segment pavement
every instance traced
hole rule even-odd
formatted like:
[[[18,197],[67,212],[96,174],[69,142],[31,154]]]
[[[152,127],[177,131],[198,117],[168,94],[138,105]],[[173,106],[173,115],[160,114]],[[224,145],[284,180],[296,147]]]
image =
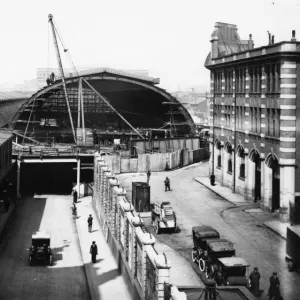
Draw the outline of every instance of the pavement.
[[[91,300],[106,299],[120,299],[129,300],[131,297],[125,282],[121,274],[119,273],[118,266],[113,256],[107,243],[98,219],[96,214],[92,206],[92,196],[87,196],[89,197],[80,198],[77,204],[77,218],[75,218],[81,252],[91,296]],[[98,247],[98,254],[96,263],[92,263],[89,251],[92,241],[95,241]],[[91,234],[88,231],[88,226],[87,219],[91,213],[93,220],[93,226]]]
[[[227,201],[237,206],[244,205],[248,203],[254,205],[259,205],[249,201],[245,200],[244,197],[239,194],[233,193],[230,188],[222,186],[217,182],[216,185],[212,186],[208,177],[195,177],[194,180],[200,183]],[[263,225],[286,240],[286,236],[288,223],[284,223],[276,219],[269,220],[263,221]],[[259,214],[266,219],[270,219],[270,212],[265,212],[259,208],[253,208],[243,210],[248,213],[254,213]]]
[[[0,244],[0,264],[1,268],[0,277],[0,300],[24,299],[37,300],[43,299],[52,300],[68,299],[77,300],[91,300],[80,249],[76,226],[71,212],[72,200],[72,196],[62,195],[42,194],[44,195],[28,195],[17,201],[16,207],[9,218],[1,237]],[[38,230],[47,230],[51,235],[51,240],[50,244],[53,256],[53,265],[49,266],[40,261],[30,266],[29,261],[29,248],[32,244],[32,234]]]
[[[171,262],[170,276],[170,280],[169,282],[173,285],[180,287],[184,286],[185,287],[193,287],[204,288],[205,286],[198,275],[193,269],[187,260],[175,250],[168,246],[162,243],[157,241],[154,246],[159,254],[165,253],[167,257]]]
[[[4,212],[4,208],[0,207],[2,208],[0,212],[0,237],[2,233],[2,232],[5,227],[6,224],[15,208],[15,204],[11,203],[9,207],[8,212]],[[1,204],[3,204],[2,202]]]

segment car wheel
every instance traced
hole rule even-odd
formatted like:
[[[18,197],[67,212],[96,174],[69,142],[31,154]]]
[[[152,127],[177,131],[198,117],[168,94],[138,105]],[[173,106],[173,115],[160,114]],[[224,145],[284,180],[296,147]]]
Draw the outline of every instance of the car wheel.
[[[156,231],[155,229],[156,234],[160,234],[161,230],[160,228],[159,221],[157,221],[156,224]]]
[[[199,261],[199,269],[203,272],[204,272],[206,268],[206,264],[204,260],[201,258]]]
[[[205,274],[207,279],[210,279],[211,278],[211,274],[210,267],[208,267],[207,266],[206,271],[205,273],[207,274]]]
[[[51,254],[49,257],[49,266],[52,266],[53,264],[53,258]]]
[[[196,254],[194,250],[192,250],[192,260],[195,264],[197,261],[197,259]]]

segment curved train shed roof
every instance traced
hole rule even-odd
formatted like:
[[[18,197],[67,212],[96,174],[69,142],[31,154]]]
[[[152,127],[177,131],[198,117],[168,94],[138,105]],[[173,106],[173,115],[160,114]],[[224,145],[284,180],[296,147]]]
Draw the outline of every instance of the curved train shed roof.
[[[168,120],[170,120],[170,116],[167,111],[173,110],[177,110],[177,122],[184,124],[189,127],[193,133],[195,125],[190,115],[184,106],[173,96],[165,90],[157,86],[159,79],[146,76],[129,73],[108,68],[99,68],[75,73],[65,74],[65,80],[67,89],[78,89],[79,78],[84,78],[96,90],[108,100],[113,107],[123,115],[124,114],[126,119],[135,126],[142,127],[148,127],[142,123],[147,120],[149,124],[155,119],[161,119],[156,123],[161,126]],[[54,94],[62,90],[63,84],[61,78],[57,78],[52,85],[46,86],[32,95],[18,110],[10,122],[9,128],[13,129],[24,111],[28,110],[36,100],[46,101]],[[88,86],[83,80],[83,87],[88,89]],[[163,105],[168,103],[169,101],[170,105]],[[76,109],[72,110],[76,113]]]

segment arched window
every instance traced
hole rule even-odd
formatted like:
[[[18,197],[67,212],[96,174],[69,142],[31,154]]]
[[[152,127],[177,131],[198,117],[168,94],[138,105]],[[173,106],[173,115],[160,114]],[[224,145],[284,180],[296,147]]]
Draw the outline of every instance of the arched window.
[[[228,154],[227,159],[228,157],[227,162],[227,172],[230,174],[232,174],[232,146],[228,141],[225,146],[225,150]]]

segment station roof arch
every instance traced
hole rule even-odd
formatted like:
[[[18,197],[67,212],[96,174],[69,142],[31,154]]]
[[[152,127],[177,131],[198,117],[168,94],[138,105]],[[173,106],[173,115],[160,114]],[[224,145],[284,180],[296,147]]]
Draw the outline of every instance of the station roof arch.
[[[195,131],[195,125],[187,109],[172,95],[165,90],[157,86],[159,79],[130,73],[107,68],[100,68],[65,75],[65,80],[68,91],[72,90],[76,92],[78,89],[79,78],[83,78],[89,82],[101,95],[105,96],[112,106],[130,122],[133,126],[142,127],[163,127],[169,121],[171,124],[170,113],[170,109],[174,114],[172,112],[173,122],[182,127],[187,134]],[[25,122],[27,116],[25,112],[30,110],[37,102],[40,107],[50,107],[49,102],[57,94],[62,95],[62,90],[63,84],[61,78],[56,78],[55,83],[44,87],[32,95],[16,112],[14,116],[8,125],[9,129],[15,129],[18,122]],[[76,120],[77,107],[76,109],[78,94],[70,100],[70,104],[72,113],[72,118]],[[87,99],[85,105],[90,106],[89,100]],[[86,84],[84,88],[89,89]]]

